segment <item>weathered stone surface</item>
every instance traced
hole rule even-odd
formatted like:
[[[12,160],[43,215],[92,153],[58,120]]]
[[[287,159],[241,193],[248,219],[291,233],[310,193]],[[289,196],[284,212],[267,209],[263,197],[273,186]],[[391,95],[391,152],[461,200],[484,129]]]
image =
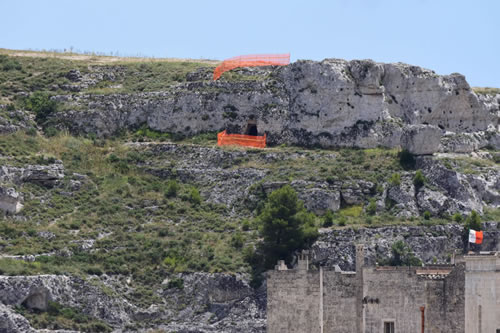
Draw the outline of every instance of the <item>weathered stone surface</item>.
[[[24,167],[15,167],[4,165],[0,167],[0,183],[8,183],[21,184],[24,182],[29,182],[38,184],[47,187],[52,187],[57,185],[64,177],[64,167],[61,161],[56,161],[56,163],[47,165],[28,165]]]
[[[4,304],[0,303],[0,333],[36,333],[37,331],[31,327],[27,319],[22,316],[18,314],[12,309]]]
[[[22,196],[13,188],[9,188],[0,186],[0,209],[7,213],[14,214],[20,212],[23,207],[22,200]]]
[[[398,185],[394,184],[390,184],[388,188],[386,193],[386,197],[390,204],[394,204],[393,210],[396,214],[396,216],[403,217],[419,216],[418,207],[415,198],[415,188],[411,176],[407,175],[403,175],[401,178],[401,184]]]
[[[118,299],[108,295],[99,288],[76,277],[45,275],[39,276],[0,276],[0,303],[7,305],[17,306],[27,302],[28,307],[43,308],[45,301],[49,299],[67,306],[79,308],[82,312],[105,321],[112,325],[123,325],[129,321],[129,313],[133,313],[134,307],[124,299]]]
[[[375,264],[378,258],[387,258],[391,256],[391,245],[398,240],[404,240],[425,264],[442,263],[450,263],[454,253],[458,255],[463,253],[463,247],[462,234],[463,226],[456,224],[446,224],[448,225],[422,226],[388,226],[384,227],[334,230],[321,230],[319,239],[314,244],[312,248],[313,261],[320,262],[324,265],[331,267],[338,265],[344,270],[351,271],[355,270],[355,244],[365,244],[365,257],[367,263]],[[483,223],[484,239],[489,241],[483,243],[479,250],[484,251],[495,251],[500,241],[500,231],[497,227],[498,222]]]
[[[406,127],[401,138],[401,144],[402,148],[406,150],[415,155],[426,155],[431,154],[437,151],[439,147],[442,134],[442,130],[435,126],[425,125],[412,125],[407,127]]]
[[[130,288],[117,278],[104,276],[92,278],[92,282],[75,277],[47,275],[35,276],[0,276],[0,317],[10,318],[7,328],[20,326],[19,332],[29,332],[29,326],[22,316],[10,314],[9,307],[23,304],[29,308],[44,310],[49,299],[64,305],[78,309],[84,313],[104,321],[113,327],[122,329],[130,322],[144,322],[149,328],[153,320],[158,324],[154,327],[168,331],[203,332],[265,332],[265,286],[257,290],[252,289],[244,277],[237,275],[223,274],[194,273],[171,276],[183,280],[183,289],[167,288],[168,279],[164,281],[165,287],[154,292],[164,300],[145,309],[139,308],[129,302],[114,289],[124,290]],[[106,293],[101,289],[100,285],[108,287]],[[0,320],[0,331],[4,323]]]
[[[260,75],[259,79],[235,82],[206,80],[207,70],[201,70],[189,75],[189,82],[174,85],[161,92],[102,95],[59,96],[55,99],[67,103],[69,110],[58,113],[53,122],[76,133],[94,133],[100,136],[109,136],[124,128],[135,128],[145,123],[154,130],[191,135],[202,132],[226,129],[236,132],[242,132],[250,118],[256,120],[259,133],[267,133],[270,144],[286,143],[309,146],[318,145],[325,147],[337,146],[366,148],[379,146],[394,147],[401,145],[401,136],[407,127],[415,125],[429,125],[421,136],[432,134],[427,144],[418,153],[432,153],[438,150],[436,126],[445,131],[460,133],[473,133],[490,129],[494,136],[498,131],[498,113],[496,104],[489,100],[480,99],[472,91],[462,75],[456,74],[440,76],[429,70],[404,64],[382,64],[367,60],[346,61],[337,59],[327,59],[320,62],[308,61],[298,61],[288,66],[272,68],[263,71],[256,68],[252,75]],[[454,148],[445,144],[442,149]],[[418,140],[419,134],[411,140]]]

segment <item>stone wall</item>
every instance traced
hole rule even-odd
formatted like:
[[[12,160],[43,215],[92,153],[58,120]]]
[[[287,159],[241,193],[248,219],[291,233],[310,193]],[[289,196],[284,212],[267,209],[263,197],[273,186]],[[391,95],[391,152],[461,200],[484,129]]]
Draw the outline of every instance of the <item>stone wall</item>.
[[[357,315],[356,308],[357,301],[356,297],[357,281],[355,273],[350,273],[330,271],[326,270],[323,276],[323,305],[324,333],[349,333],[356,332]]]
[[[267,318],[267,329],[268,333],[285,332],[353,333],[351,332],[379,333],[384,331],[384,323],[392,321],[396,332],[420,332],[422,324],[422,308],[424,312],[425,333],[456,333],[465,332],[465,269],[464,264],[420,267],[372,267],[364,266],[364,252],[357,248],[357,272],[343,272],[338,267],[306,270],[303,262],[299,262],[299,269],[287,270],[278,270],[269,272],[267,286],[268,299]],[[486,319],[495,322],[495,317]]]
[[[420,282],[414,272],[405,267],[399,268],[391,268],[387,269],[381,269],[369,268],[364,270],[364,295],[366,304],[364,304],[364,313],[365,317],[364,322],[365,332],[370,333],[374,333],[383,332],[384,322],[394,322],[395,328],[395,332],[417,332],[420,327],[420,307],[426,305],[425,294],[425,284]]]
[[[278,333],[300,333],[309,332],[313,333],[320,332],[320,319],[319,315],[320,301],[320,279],[319,271],[295,270],[286,270],[282,271],[272,271],[268,272],[267,283],[267,332]]]
[[[431,279],[426,281],[426,299],[427,301],[425,315],[425,322],[426,332],[433,333],[450,332],[448,333],[460,332],[464,332],[465,300],[464,286],[465,282],[465,268],[463,263],[458,265],[442,280],[433,280]]]
[[[467,333],[498,332],[500,329],[500,258],[498,253],[495,255],[479,255],[466,257],[465,294],[466,299],[465,304],[465,325]]]

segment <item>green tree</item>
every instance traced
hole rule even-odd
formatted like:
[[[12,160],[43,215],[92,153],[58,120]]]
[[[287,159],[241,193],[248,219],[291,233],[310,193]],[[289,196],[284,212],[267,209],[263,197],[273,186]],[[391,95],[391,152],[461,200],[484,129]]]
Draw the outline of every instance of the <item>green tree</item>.
[[[421,262],[419,258],[417,258],[411,249],[408,244],[401,240],[397,240],[391,247],[392,256],[388,263],[392,266],[420,266]]]
[[[297,194],[291,186],[287,185],[271,193],[265,206],[258,218],[260,235],[263,239],[262,247],[266,269],[274,266],[277,260],[282,259],[289,261],[294,251],[300,250],[306,248],[312,244],[318,236],[318,228],[315,222],[315,216],[305,210],[303,202],[299,200]]]

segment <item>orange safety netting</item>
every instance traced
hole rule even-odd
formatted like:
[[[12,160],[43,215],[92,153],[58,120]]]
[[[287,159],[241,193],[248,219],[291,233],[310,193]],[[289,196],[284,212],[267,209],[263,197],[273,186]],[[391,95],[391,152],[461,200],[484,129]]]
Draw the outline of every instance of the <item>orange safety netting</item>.
[[[217,137],[218,137],[218,146],[227,145],[238,145],[251,147],[262,148],[266,148],[266,135],[262,136],[254,136],[238,134],[227,134],[225,129],[223,132],[218,133]]]
[[[238,67],[254,67],[259,66],[282,65],[288,65],[290,62],[290,54],[268,54],[266,55],[249,55],[239,56],[224,60],[214,71],[213,79],[216,80],[225,72]]]

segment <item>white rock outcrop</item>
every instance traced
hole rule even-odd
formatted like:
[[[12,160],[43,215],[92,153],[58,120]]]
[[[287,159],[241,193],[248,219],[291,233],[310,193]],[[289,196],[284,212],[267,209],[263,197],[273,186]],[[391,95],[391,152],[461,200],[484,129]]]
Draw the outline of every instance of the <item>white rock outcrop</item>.
[[[93,133],[99,136],[110,136],[125,128],[134,128],[145,123],[153,130],[189,135],[210,131],[227,129],[231,132],[243,132],[249,120],[256,121],[259,133],[267,133],[268,142],[272,144],[286,143],[305,146],[374,148],[378,146],[395,147],[401,145],[401,136],[409,126],[420,125],[434,126],[445,132],[460,134],[490,131],[487,139],[480,142],[478,148],[493,144],[498,136],[499,103],[495,97],[479,97],[470,88],[464,77],[460,74],[438,75],[433,71],[401,63],[387,64],[364,60],[347,61],[338,59],[326,59],[320,62],[312,61],[298,61],[284,67],[241,70],[242,75],[252,75],[254,79],[234,82],[222,80],[213,81],[191,75],[193,80],[168,87],[159,92],[101,95],[57,96],[56,100],[65,103],[68,110],[54,114],[53,122],[75,133]],[[427,145],[426,153],[453,149],[454,145],[445,145],[440,148],[432,140],[432,145]],[[470,149],[462,145],[459,149]]]
[[[0,210],[1,210],[9,214],[16,214],[20,212],[23,207],[22,200],[22,196],[13,188],[4,187],[0,186]]]

